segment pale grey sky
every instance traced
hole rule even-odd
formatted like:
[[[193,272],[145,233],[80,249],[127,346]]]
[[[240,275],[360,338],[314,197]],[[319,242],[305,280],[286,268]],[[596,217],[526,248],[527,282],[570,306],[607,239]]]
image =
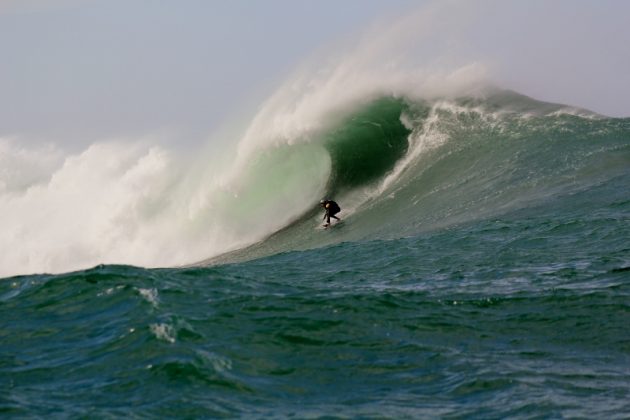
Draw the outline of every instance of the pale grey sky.
[[[321,52],[359,33],[376,22],[396,24],[397,19],[427,4],[419,0],[220,1],[204,0],[0,0],[0,135],[77,146],[107,137],[139,136],[156,131],[172,131],[180,141],[196,144],[226,120],[246,111],[251,112],[302,61],[316,51]],[[499,1],[487,0],[475,2],[446,2],[453,14],[473,12],[468,26],[455,36],[456,49],[472,60],[486,61],[493,66],[497,83],[540,99],[580,106],[611,116],[630,116],[630,24],[630,2],[619,0]]]

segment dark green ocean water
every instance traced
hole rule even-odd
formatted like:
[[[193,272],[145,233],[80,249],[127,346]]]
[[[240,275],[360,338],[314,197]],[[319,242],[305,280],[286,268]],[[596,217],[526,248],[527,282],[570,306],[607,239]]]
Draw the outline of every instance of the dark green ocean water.
[[[387,99],[369,106],[324,136],[335,165],[329,191],[341,200],[386,177],[429,132],[439,132],[447,139],[415,157],[394,180],[344,218],[344,224],[328,231],[313,229],[321,215],[315,210],[263,242],[197,266],[161,269],[108,265],[65,274],[17,276],[0,280],[0,416],[10,418],[269,418],[628,418],[630,414],[630,120],[557,113],[557,107],[500,95],[481,104],[462,99],[458,109]],[[364,149],[358,148],[357,132],[370,139]],[[362,164],[348,156],[358,150]],[[408,121],[400,125],[401,112]]]

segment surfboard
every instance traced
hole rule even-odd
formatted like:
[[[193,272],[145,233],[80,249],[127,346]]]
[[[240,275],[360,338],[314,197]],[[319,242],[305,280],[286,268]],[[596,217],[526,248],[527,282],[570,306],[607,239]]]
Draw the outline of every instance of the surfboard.
[[[341,220],[334,220],[334,218],[328,226],[328,224],[324,224],[322,225],[322,229],[331,229],[337,226],[339,226],[343,224],[343,221]]]

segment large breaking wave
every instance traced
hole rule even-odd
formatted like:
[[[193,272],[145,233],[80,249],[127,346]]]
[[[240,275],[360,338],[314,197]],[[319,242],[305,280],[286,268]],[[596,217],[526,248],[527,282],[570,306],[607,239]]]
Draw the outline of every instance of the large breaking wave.
[[[590,188],[627,171],[630,162],[629,119],[611,119],[570,107],[540,102],[511,91],[488,89],[485,96],[427,100],[398,97],[381,97],[361,107],[313,140],[322,144],[332,158],[333,169],[327,179],[326,195],[335,197],[343,206],[344,225],[324,233],[314,231],[322,219],[316,205],[288,226],[255,245],[205,261],[209,263],[238,261],[290,250],[324,246],[344,241],[383,239],[411,236],[428,231],[495,216],[529,206],[536,206]]]
[[[510,91],[486,89],[483,94],[427,99],[397,94],[369,95],[343,107],[335,107],[320,115],[314,124],[287,133],[276,130],[258,138],[248,131],[226,169],[218,170],[220,164],[188,168],[171,152],[159,147],[138,143],[110,142],[95,144],[80,154],[65,156],[55,149],[23,150],[7,139],[2,142],[4,166],[1,195],[2,274],[68,270],[103,263],[120,263],[149,266],[162,266],[242,260],[284,251],[324,246],[337,242],[402,237],[503,213],[587,188],[628,169],[630,120],[612,119],[564,106],[539,102]],[[329,232],[317,231],[321,215],[316,203],[324,196],[334,198],[341,203],[344,226]]]
[[[339,242],[401,237],[492,216],[583,189],[628,168],[629,120],[608,118],[566,106],[540,102],[514,92],[491,87],[488,67],[466,55],[445,56],[462,25],[450,7],[435,6],[394,25],[379,27],[375,36],[363,39],[349,52],[323,58],[323,64],[310,62],[285,81],[261,107],[240,134],[211,145],[191,158],[150,138],[101,140],[81,151],[66,151],[57,146],[23,147],[20,138],[0,138],[0,276],[41,272],[59,272],[112,263],[157,267],[240,260],[291,250],[324,246]],[[334,197],[342,206],[343,227],[324,232],[316,230],[322,217],[317,204],[322,197]]]

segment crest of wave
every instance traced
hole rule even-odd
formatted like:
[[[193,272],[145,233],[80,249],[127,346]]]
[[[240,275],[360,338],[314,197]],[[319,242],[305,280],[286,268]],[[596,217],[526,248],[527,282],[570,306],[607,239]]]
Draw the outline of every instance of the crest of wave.
[[[457,35],[455,28],[464,26],[465,16],[453,14],[452,2],[447,2],[450,6],[434,3],[394,22],[388,21],[375,25],[359,37],[336,49],[338,53],[324,52],[305,62],[263,105],[253,120],[238,148],[239,161],[247,161],[250,154],[269,145],[288,144],[311,140],[313,135],[335,123],[340,116],[351,111],[357,106],[383,95],[424,99],[451,98],[459,95],[482,94],[488,84],[489,70],[484,63],[461,56],[456,56],[448,46]],[[470,7],[459,4],[461,11]]]

